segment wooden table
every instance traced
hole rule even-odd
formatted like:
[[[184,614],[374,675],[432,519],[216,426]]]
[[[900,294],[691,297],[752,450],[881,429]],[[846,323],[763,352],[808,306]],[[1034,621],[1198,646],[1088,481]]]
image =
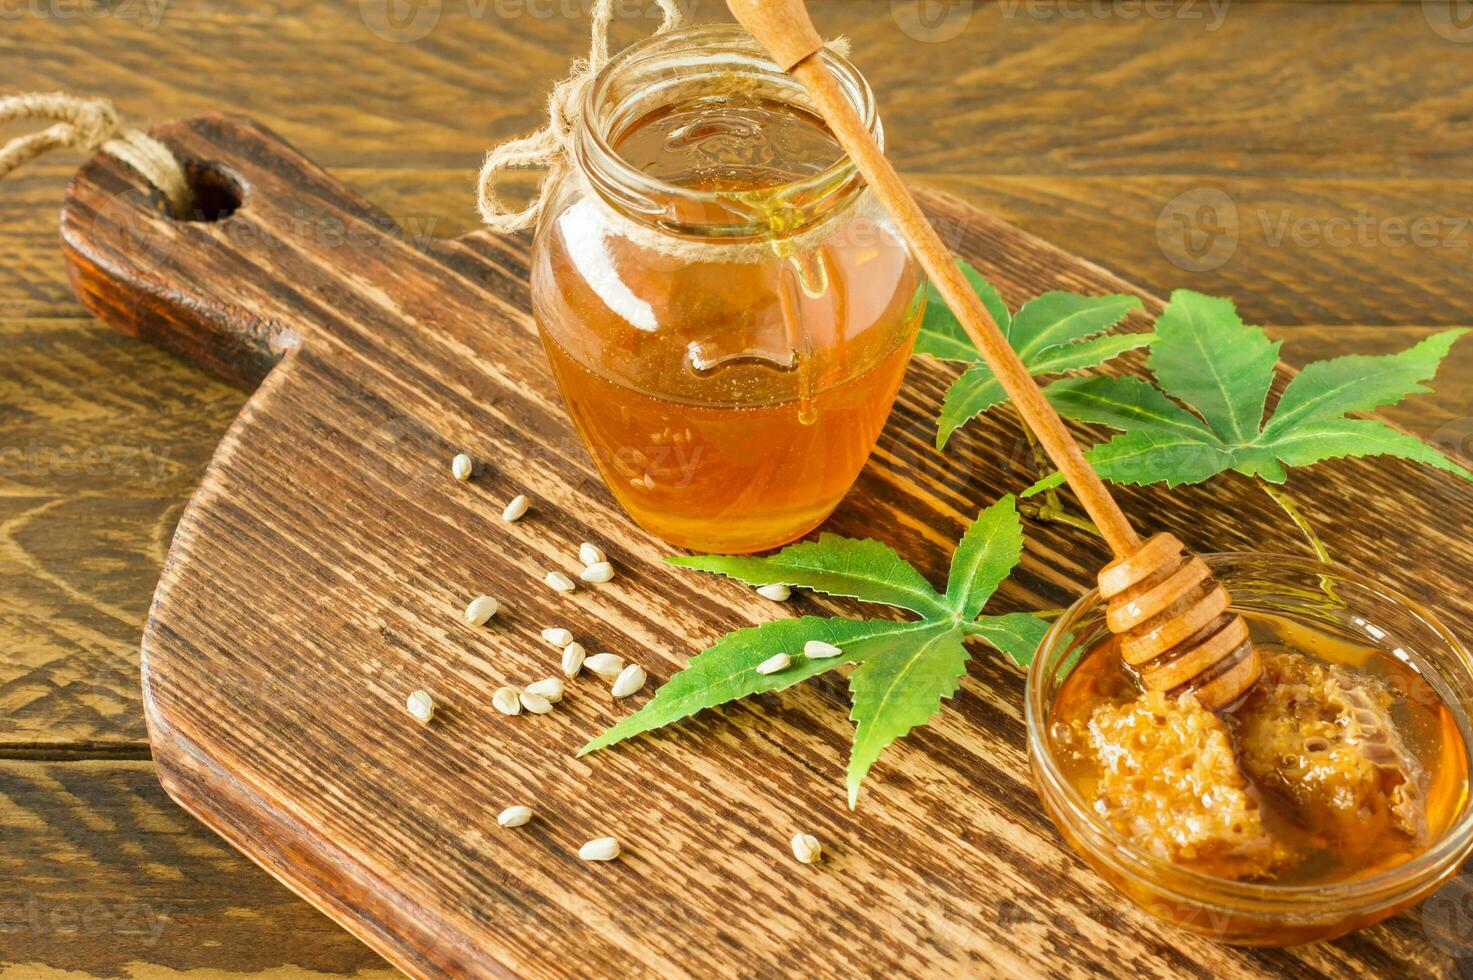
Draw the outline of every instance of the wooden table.
[[[953,0],[926,22],[906,17],[909,0],[814,0],[817,21],[831,33],[846,33],[882,100],[894,158],[915,180],[953,192],[1159,293],[1179,284],[1236,297],[1244,314],[1285,339],[1292,364],[1350,351],[1390,352],[1444,326],[1473,323],[1466,282],[1473,245],[1473,133],[1466,106],[1473,34],[1430,3],[1240,3],[1224,8],[1027,0],[993,6]],[[139,703],[136,642],[179,509],[244,395],[88,319],[67,290],[54,219],[74,159],[54,158],[21,170],[0,186],[0,704],[0,980],[77,976],[209,976],[392,975],[380,959],[244,860],[166,800],[152,772]],[[429,2],[403,8],[419,19],[385,21],[389,0],[342,4],[135,0],[110,6],[70,0],[0,5],[0,91],[64,88],[110,95],[132,118],[172,118],[220,107],[254,116],[388,209],[412,235],[452,235],[474,226],[469,177],[489,144],[537,125],[544,89],[586,45],[583,0]],[[1473,456],[1473,343],[1450,358],[1437,390],[1386,414],[1445,449]],[[1423,942],[1415,917],[1326,947],[1310,959],[1327,975],[1357,965],[1413,960],[1447,973],[1456,965]],[[1223,963],[1239,970],[1272,970],[1273,955],[1225,950]],[[1310,514],[1334,547],[1338,515]],[[716,0],[704,0],[702,20],[720,14]]]

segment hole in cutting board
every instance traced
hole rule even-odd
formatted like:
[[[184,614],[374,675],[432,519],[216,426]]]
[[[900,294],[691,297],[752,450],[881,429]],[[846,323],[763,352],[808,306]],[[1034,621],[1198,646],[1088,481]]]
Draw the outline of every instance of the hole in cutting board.
[[[186,176],[194,193],[195,205],[192,215],[184,220],[206,222],[218,222],[228,217],[240,208],[243,202],[243,190],[239,181],[223,167],[205,162],[190,161],[185,164]]]

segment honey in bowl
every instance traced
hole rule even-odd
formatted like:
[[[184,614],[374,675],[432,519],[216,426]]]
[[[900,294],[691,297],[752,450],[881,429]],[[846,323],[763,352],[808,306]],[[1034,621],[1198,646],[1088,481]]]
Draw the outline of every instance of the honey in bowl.
[[[1057,620],[1030,667],[1026,705],[1031,770],[1045,809],[1066,841],[1109,882],[1141,908],[1168,922],[1223,943],[1282,946],[1334,938],[1417,904],[1456,874],[1473,849],[1469,746],[1473,744],[1473,655],[1427,610],[1382,585],[1314,561],[1279,555],[1202,555],[1243,617],[1265,666],[1262,678],[1242,699],[1215,713],[1202,709],[1188,692],[1145,692],[1132,669],[1123,664],[1097,591],[1080,599]]]
[[[1062,773],[1096,812],[1136,845],[1166,860],[1218,877],[1296,885],[1327,885],[1365,877],[1407,862],[1443,835],[1468,801],[1468,760],[1464,739],[1448,707],[1420,674],[1387,650],[1339,641],[1264,614],[1246,616],[1265,665],[1264,679],[1236,706],[1218,715],[1199,707],[1190,694],[1142,693],[1121,662],[1113,640],[1103,641],[1086,654],[1059,691],[1048,736]]]
[[[924,308],[924,275],[821,121],[798,102],[798,91],[738,34],[714,32],[654,42],[651,53],[608,66],[608,120],[593,108],[585,125],[599,128],[601,150],[558,186],[539,229],[532,276],[534,312],[568,411],[615,498],[639,524],[672,544],[700,551],[743,554],[784,545],[821,523],[845,495],[871,454],[900,387]],[[704,45],[753,60],[743,68],[702,69],[690,49]],[[662,44],[680,57],[662,68]]]

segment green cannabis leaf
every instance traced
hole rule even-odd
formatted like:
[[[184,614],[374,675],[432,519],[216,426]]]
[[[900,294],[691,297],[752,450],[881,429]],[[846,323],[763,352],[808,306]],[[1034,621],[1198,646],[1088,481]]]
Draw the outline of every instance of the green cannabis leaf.
[[[1010,314],[996,289],[966,262],[957,263],[1032,375],[1054,375],[1096,366],[1127,351],[1152,344],[1153,334],[1104,335],[1129,313],[1142,307],[1139,300],[1127,294],[1089,297],[1063,292],[1049,292],[1025,304],[1015,315]],[[948,390],[938,421],[937,448],[944,448],[952,434],[970,420],[1006,400],[1007,395],[933,284],[917,342],[915,352],[971,365]]]
[[[1375,420],[1346,418],[1349,413],[1368,411],[1429,389],[1420,383],[1432,378],[1452,345],[1467,330],[1455,329],[1436,334],[1397,354],[1382,356],[1347,356],[1309,364],[1290,382],[1268,422],[1263,421],[1266,400],[1275,376],[1279,345],[1269,341],[1262,329],[1244,324],[1230,301],[1179,289],[1156,324],[1157,337],[1147,363],[1157,385],[1132,377],[1063,378],[1046,389],[1049,399],[1063,416],[1120,430],[1118,435],[1087,453],[1098,474],[1117,483],[1176,485],[1198,483],[1229,469],[1278,485],[1287,479],[1286,469],[1344,456],[1392,455],[1424,463],[1473,480],[1473,474],[1415,437]],[[1025,497],[1057,487],[1063,479],[1056,473],[1026,490]]]
[[[758,693],[778,691],[845,664],[857,664],[849,679],[856,730],[846,779],[850,806],[855,806],[865,775],[889,744],[927,722],[957,690],[968,656],[964,640],[973,635],[1026,667],[1049,628],[1040,618],[1024,613],[980,617],[984,605],[1021,559],[1023,540],[1015,500],[1009,495],[981,514],[965,533],[955,550],[945,593],[940,593],[911,565],[882,543],[824,534],[815,542],[799,542],[767,558],[704,556],[666,559],[672,565],[723,574],[753,586],[782,584],[909,610],[922,618],[912,621],[810,617],[782,620],[732,632],[695,657],[641,708],[580,749],[580,756],[694,715],[699,711]],[[756,667],[780,652],[791,655],[792,666],[773,674],[759,674]],[[802,651],[813,640],[841,648],[841,656],[811,659]]]

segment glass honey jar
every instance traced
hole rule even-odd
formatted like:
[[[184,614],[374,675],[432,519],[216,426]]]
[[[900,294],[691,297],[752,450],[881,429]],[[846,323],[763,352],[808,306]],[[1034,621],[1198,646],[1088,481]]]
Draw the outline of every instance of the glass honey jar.
[[[672,544],[698,551],[737,554],[772,549],[804,535],[830,515],[864,467],[893,406],[925,308],[925,276],[796,81],[782,73],[750,36],[737,27],[712,25],[664,33],[616,56],[589,86],[569,163],[550,179],[537,229],[531,279],[533,312],[569,413],[615,498],[641,526]],[[871,89],[853,65],[830,51],[823,55],[878,139],[883,131]]]

